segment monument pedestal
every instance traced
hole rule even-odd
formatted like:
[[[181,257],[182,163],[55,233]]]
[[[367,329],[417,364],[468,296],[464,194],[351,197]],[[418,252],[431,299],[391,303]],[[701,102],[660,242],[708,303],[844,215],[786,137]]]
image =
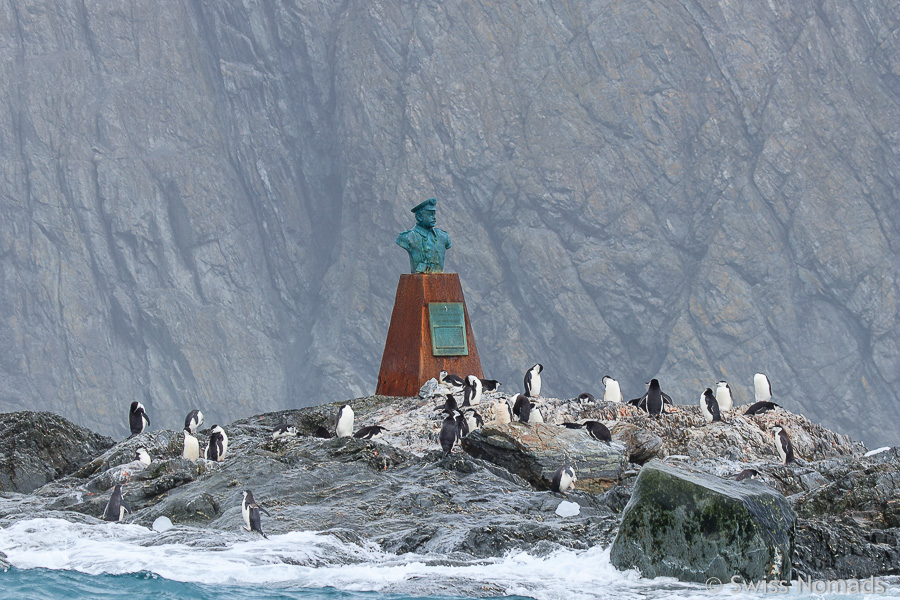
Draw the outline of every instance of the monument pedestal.
[[[468,375],[484,378],[458,274],[454,273],[433,273],[429,274],[403,274],[400,278],[378,379],[376,394],[391,396],[416,396],[423,384],[444,370],[464,378]]]

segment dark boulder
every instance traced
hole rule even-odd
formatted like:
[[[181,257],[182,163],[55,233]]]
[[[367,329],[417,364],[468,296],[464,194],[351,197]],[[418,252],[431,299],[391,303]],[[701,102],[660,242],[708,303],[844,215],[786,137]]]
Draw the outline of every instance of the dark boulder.
[[[787,500],[780,494],[757,481],[735,482],[707,474],[679,469],[654,460],[641,469],[630,500],[624,511],[620,528],[611,550],[611,562],[619,569],[638,568],[645,577],[671,576],[683,581],[704,583],[713,576],[727,583],[735,574],[747,581],[771,580],[789,580],[791,576],[791,559],[794,550],[796,518]]]
[[[549,489],[553,474],[563,463],[574,465],[578,481],[575,489],[590,491],[603,491],[618,482],[622,475],[626,462],[625,447],[617,442],[605,443],[590,437],[587,431],[540,424],[530,425],[514,423],[486,427],[472,432],[462,440],[462,448],[471,455],[498,465],[528,481],[539,489]]]
[[[617,422],[610,427],[613,439],[625,445],[628,453],[628,462],[641,465],[654,458],[661,458],[663,450],[663,440],[659,435],[626,422]]]
[[[28,493],[53,480],[73,473],[86,462],[115,444],[113,440],[76,425],[58,415],[47,412],[27,412],[0,414],[0,491],[13,491],[21,493]]]

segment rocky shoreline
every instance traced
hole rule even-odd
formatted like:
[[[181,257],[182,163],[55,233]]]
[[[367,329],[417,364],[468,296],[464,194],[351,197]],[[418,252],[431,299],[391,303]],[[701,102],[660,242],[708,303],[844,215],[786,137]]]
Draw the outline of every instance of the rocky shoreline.
[[[224,463],[181,459],[182,433],[151,430],[115,444],[50,413],[13,413],[0,415],[0,431],[18,431],[17,436],[4,435],[0,450],[0,528],[25,518],[50,517],[91,522],[99,519],[114,485],[121,482],[124,495],[135,511],[126,520],[149,527],[163,515],[175,525],[166,539],[186,541],[195,529],[221,533],[223,539],[241,535],[240,491],[250,489],[272,516],[262,522],[267,535],[303,530],[332,534],[344,541],[375,544],[388,553],[418,552],[445,561],[501,556],[516,549],[540,555],[560,548],[581,549],[612,544],[642,465],[652,461],[724,478],[751,466],[760,473],[759,481],[786,497],[797,517],[792,562],[794,577],[857,578],[900,574],[900,453],[896,447],[867,457],[865,446],[785,410],[754,417],[740,416],[745,407],[736,407],[725,423],[706,424],[698,407],[678,405],[657,420],[629,405],[592,400],[541,399],[545,425],[492,424],[490,404],[502,395],[489,394],[482,404],[486,425],[467,436],[448,458],[441,458],[438,436],[442,419],[425,387],[421,398],[372,397],[350,400],[356,414],[355,427],[380,424],[389,430],[378,440],[312,438],[316,427],[330,423],[341,403],[256,415],[225,426],[231,443]],[[579,484],[566,496],[548,491],[550,467],[572,461],[579,473]],[[795,465],[780,465],[768,429],[777,423],[789,430],[799,459]],[[608,445],[560,424],[591,418],[607,423],[614,436]],[[280,422],[297,426],[300,436],[272,440],[271,429]],[[136,448],[146,447],[154,461],[146,468],[133,458]],[[579,505],[576,515],[562,516],[556,511],[564,501]],[[66,458],[65,465],[50,462],[54,456]],[[210,431],[200,430],[201,447]]]

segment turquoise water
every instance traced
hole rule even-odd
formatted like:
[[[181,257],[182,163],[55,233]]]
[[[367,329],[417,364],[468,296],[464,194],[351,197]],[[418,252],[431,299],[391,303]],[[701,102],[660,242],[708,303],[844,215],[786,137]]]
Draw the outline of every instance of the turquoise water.
[[[132,598],[212,600],[236,599],[247,600],[426,600],[421,597],[338,590],[334,588],[293,588],[285,585],[245,586],[184,583],[165,579],[148,572],[120,575],[92,575],[65,570],[31,569],[22,570],[13,568],[6,572],[0,572],[0,600],[43,600]],[[452,597],[440,597],[441,600],[459,600]],[[522,597],[506,596],[510,600],[518,600]]]

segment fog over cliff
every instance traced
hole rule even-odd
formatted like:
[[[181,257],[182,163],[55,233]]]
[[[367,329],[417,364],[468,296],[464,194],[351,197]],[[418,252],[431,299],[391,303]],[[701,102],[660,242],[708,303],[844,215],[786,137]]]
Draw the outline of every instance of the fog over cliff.
[[[692,403],[719,378],[729,380],[739,402],[751,401],[753,373],[768,372],[776,402],[873,445],[900,442],[900,290],[900,5],[895,0],[727,2],[723,0],[452,2],[402,1],[161,0],[157,2],[5,0],[0,12],[0,411],[50,409],[107,435],[126,436],[128,403],[142,400],[155,428],[180,428],[187,410],[202,407],[210,424],[260,412],[350,398],[373,393],[397,283],[409,262],[393,238],[414,223],[409,208],[432,195],[438,198],[438,224],[453,237],[445,268],[460,274],[486,376],[504,381],[504,392],[521,391],[523,372],[536,361],[545,364],[544,395],[563,397],[602,392],[601,376],[617,377],[627,398],[640,396],[651,376],[679,403]]]

